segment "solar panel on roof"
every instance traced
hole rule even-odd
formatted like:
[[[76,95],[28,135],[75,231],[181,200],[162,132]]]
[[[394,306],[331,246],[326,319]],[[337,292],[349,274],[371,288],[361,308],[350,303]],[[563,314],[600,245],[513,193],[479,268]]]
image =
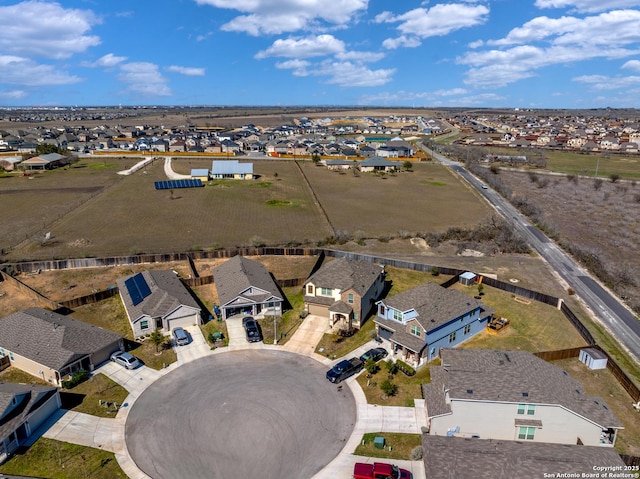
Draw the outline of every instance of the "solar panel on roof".
[[[139,273],[134,276],[130,278],[125,281],[125,287],[126,287],[133,304],[135,306],[141,303],[145,298],[151,294],[151,291],[142,274],[143,273]]]
[[[187,188],[200,187],[204,186],[201,179],[182,179],[178,180],[169,180],[155,181],[154,186],[156,190],[172,189]]]

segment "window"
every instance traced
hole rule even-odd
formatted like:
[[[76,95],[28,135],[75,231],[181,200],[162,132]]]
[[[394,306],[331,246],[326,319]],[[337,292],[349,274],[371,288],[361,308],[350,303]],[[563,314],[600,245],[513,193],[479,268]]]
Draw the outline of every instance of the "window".
[[[449,336],[449,343],[455,342],[456,338],[456,332],[452,332]]]
[[[5,357],[6,354],[4,348],[0,348],[0,357]]]
[[[464,330],[464,334],[466,335],[470,333],[471,329],[471,325],[470,324],[466,324],[468,325],[465,325]]]
[[[421,327],[417,325],[411,325],[410,331],[411,333],[412,334],[418,337],[421,337]]]
[[[379,314],[382,316],[386,315],[385,314],[385,307],[384,305],[380,305],[379,308]]]
[[[145,321],[141,321],[141,329],[144,330],[149,328],[149,321],[147,320],[143,320]]]
[[[313,285],[308,285],[307,288],[307,293],[308,295],[312,295],[313,293]]]
[[[323,296],[332,296],[332,289],[330,288],[320,288],[320,294]]]
[[[519,427],[518,439],[523,440],[534,440],[535,428],[533,427]]]
[[[9,356],[11,361],[14,361],[14,357],[13,352],[9,352]]]
[[[520,404],[518,405],[517,414],[520,415],[524,415],[525,413],[528,415],[534,415],[535,413],[535,405]]]
[[[393,310],[393,319],[397,321],[402,321],[403,317],[403,316],[402,312],[395,310]]]
[[[354,312],[353,314],[354,318],[352,318],[356,321],[358,321],[358,313]]]
[[[353,304],[354,302],[354,295],[350,293],[348,295],[348,303]]]

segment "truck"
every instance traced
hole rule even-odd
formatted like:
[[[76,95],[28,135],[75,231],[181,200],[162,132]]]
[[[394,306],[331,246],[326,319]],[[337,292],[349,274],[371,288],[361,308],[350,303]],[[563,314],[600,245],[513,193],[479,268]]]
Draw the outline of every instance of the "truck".
[[[326,374],[326,378],[333,383],[338,383],[359,372],[363,369],[364,365],[363,361],[356,357],[354,357],[348,360],[343,360],[338,363],[330,370]]]
[[[396,465],[389,464],[387,463],[375,462],[371,464],[367,463],[356,463],[354,466],[354,470],[353,479],[411,479],[412,475],[409,471],[400,468]]]

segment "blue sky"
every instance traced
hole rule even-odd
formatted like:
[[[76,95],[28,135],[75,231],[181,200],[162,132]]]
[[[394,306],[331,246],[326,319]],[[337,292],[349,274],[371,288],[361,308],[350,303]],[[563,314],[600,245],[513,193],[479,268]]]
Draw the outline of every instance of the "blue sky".
[[[450,2],[401,0],[120,0],[0,1],[0,106],[179,105],[340,105],[440,107],[444,106],[550,108],[640,107],[640,0],[454,0]]]

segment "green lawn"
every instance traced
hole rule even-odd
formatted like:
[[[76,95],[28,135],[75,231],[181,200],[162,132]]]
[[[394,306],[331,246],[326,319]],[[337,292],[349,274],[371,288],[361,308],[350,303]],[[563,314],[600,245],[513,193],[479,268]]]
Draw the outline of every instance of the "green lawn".
[[[417,447],[421,447],[422,443],[422,438],[420,434],[389,433],[379,432],[370,433],[364,434],[359,446],[355,450],[354,454],[362,456],[388,459],[411,460],[411,451]],[[385,448],[381,449],[376,448],[374,444],[375,437],[383,437],[385,440]]]
[[[61,396],[63,408],[102,417],[114,417],[117,411],[113,404],[121,405],[128,395],[128,391],[103,374],[97,374],[86,381],[77,385],[71,389],[61,391]],[[105,403],[110,403],[108,408]]]
[[[304,308],[304,296],[301,287],[291,287],[289,288],[284,288],[283,291],[291,306],[289,310],[284,312],[283,316],[278,316],[276,322],[276,332],[278,339],[278,344],[285,344],[301,323],[300,313]],[[273,344],[274,338],[274,324],[273,317],[269,317],[259,321],[260,326],[263,334],[265,344]]]
[[[29,449],[21,448],[6,462],[0,466],[0,473],[51,479],[77,479],[81,478],[102,479],[127,478],[116,461],[114,454],[103,450],[76,445],[44,438],[40,438]]]

